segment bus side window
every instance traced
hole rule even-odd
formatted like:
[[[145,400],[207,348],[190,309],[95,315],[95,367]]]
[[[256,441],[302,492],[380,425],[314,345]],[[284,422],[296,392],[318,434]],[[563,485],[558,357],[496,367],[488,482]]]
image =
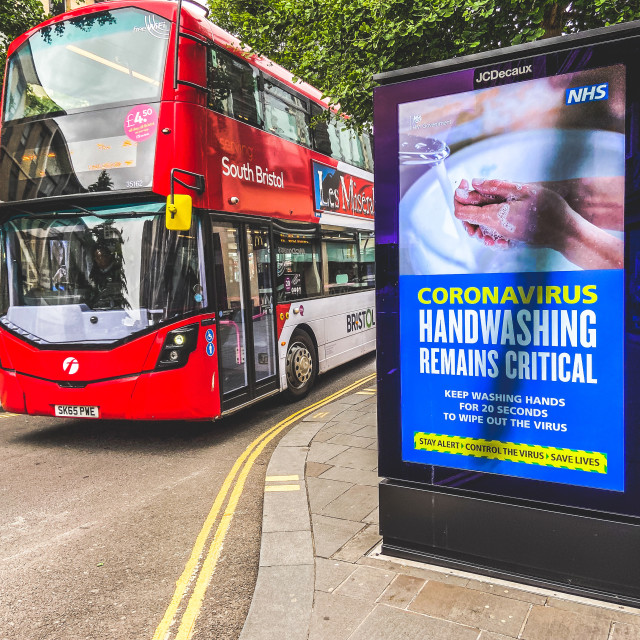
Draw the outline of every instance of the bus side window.
[[[344,161],[350,164],[362,167],[364,163],[363,162],[362,152],[359,141],[354,131],[345,126],[340,131],[341,148]]]
[[[262,104],[259,98],[258,77],[258,72],[248,64],[236,58],[231,54],[216,48],[211,48],[209,59],[209,86],[210,90],[209,108],[254,126],[262,127],[263,123]]]
[[[363,286],[360,281],[358,257],[358,247],[354,233],[344,231],[338,232],[325,231],[323,238],[323,255],[325,267],[325,294],[332,295],[350,292]]]
[[[306,146],[310,146],[309,125],[309,115],[306,101],[302,98],[291,93],[271,82],[269,78],[265,78],[264,87],[265,113],[265,129],[281,137]]]
[[[364,169],[373,173],[373,161],[370,138],[367,132],[359,135],[353,130],[347,127],[342,118],[338,117],[331,120],[328,125],[328,135],[330,139],[331,148],[330,152],[333,157],[346,163],[354,165]]]
[[[317,151],[325,155],[332,156],[332,143],[329,131],[329,122],[321,117],[325,110],[317,104],[312,102],[311,105],[311,130],[313,141],[313,148]]]
[[[328,132],[331,143],[331,153],[332,157],[338,160],[345,160],[341,149],[340,130],[340,125],[337,118],[332,118],[328,125]]]
[[[365,132],[362,135],[360,139],[364,156],[364,164],[363,168],[370,172],[374,172],[373,155],[372,146],[372,142],[370,134]]]
[[[373,232],[361,232],[359,235],[359,254],[358,258],[359,270],[359,278],[360,286],[365,287],[375,287],[375,245]]]
[[[293,233],[276,233],[277,287],[277,294],[278,302],[283,302],[319,296],[322,292],[320,254],[317,239],[314,232],[295,232]]]

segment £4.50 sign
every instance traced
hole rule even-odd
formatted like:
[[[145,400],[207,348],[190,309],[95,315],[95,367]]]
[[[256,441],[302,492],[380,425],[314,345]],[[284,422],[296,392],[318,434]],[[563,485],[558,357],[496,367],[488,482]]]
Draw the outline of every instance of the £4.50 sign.
[[[128,112],[124,122],[124,131],[128,138],[136,142],[144,141],[154,135],[157,127],[157,114],[154,108],[149,105],[143,104],[134,107]]]

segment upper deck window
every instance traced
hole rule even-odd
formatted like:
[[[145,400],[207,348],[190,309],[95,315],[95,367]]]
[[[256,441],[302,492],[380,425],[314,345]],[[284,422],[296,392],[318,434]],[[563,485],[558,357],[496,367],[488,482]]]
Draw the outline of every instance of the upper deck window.
[[[10,58],[7,79],[7,92],[3,117],[4,122],[37,116],[62,115],[70,111],[87,109],[115,103],[137,103],[159,99],[170,29],[170,22],[152,14],[132,7],[80,16],[42,28],[32,35]]]
[[[313,148],[321,153],[331,156],[333,152],[332,140],[330,136],[329,127],[329,122],[323,117],[324,109],[318,104],[311,102],[311,114],[312,118],[311,125],[311,130],[313,142]]]
[[[265,78],[264,98],[265,102],[265,129],[279,136],[306,146],[310,146],[309,116],[307,104],[305,99],[286,90],[273,82],[269,78]]]
[[[312,117],[311,128],[313,139],[313,148],[322,153],[369,171],[373,173],[373,161],[371,145],[371,141],[367,132],[359,135],[352,130],[346,127],[342,118],[333,117],[327,120],[324,116],[325,110],[315,103],[311,103],[311,113]]]
[[[210,51],[209,85],[210,91],[209,108],[257,127],[262,127],[262,105],[259,97],[258,72],[248,64],[238,59],[234,55],[213,47]]]

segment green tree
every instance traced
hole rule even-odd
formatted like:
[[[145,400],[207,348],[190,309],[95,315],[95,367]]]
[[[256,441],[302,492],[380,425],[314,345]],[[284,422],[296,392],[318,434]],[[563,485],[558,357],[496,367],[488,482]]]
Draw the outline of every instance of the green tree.
[[[355,125],[362,126],[372,121],[373,74],[510,45],[640,18],[640,0],[461,0],[210,0],[213,21],[234,34],[255,51],[270,58],[319,89],[347,113],[351,114]]]
[[[0,86],[3,81],[6,61],[7,48],[11,41],[27,30],[44,20],[45,14],[42,3],[38,0],[13,0],[10,2],[0,2]]]

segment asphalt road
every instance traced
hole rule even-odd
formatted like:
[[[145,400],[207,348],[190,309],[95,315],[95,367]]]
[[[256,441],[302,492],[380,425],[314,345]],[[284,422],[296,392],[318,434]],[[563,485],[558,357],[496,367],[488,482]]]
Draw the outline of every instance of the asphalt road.
[[[159,422],[132,423],[40,418],[0,414],[0,640],[151,640],[173,597],[174,590],[223,481],[238,457],[256,437],[294,412],[375,371],[375,357],[368,356],[319,378],[309,397],[292,405],[279,396],[215,423]],[[277,438],[261,454],[249,474],[192,636],[196,640],[230,640],[238,637],[252,597],[258,566],[265,469]],[[177,624],[172,627],[168,639],[174,638]]]

